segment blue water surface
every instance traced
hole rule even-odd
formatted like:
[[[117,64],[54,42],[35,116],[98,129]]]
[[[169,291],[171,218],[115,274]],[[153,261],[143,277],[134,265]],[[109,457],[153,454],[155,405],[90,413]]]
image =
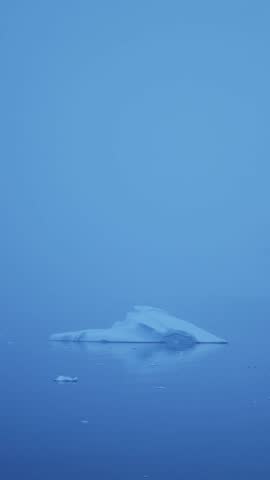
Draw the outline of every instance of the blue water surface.
[[[1,404],[0,452],[2,479],[9,480],[25,478],[37,480],[78,479],[168,479],[177,480],[183,478],[200,480],[229,479],[270,479],[269,443],[270,433],[270,368],[269,339],[266,334],[269,318],[269,305],[258,301],[253,305],[246,302],[220,309],[220,318],[215,318],[218,310],[205,309],[201,313],[206,322],[198,322],[212,328],[230,340],[228,345],[184,352],[167,350],[160,346],[142,345],[103,345],[99,346],[51,344],[40,335],[36,341],[22,337],[9,338],[8,327],[1,337]],[[52,380],[59,374],[78,376],[78,383],[59,385]],[[217,322],[225,315],[229,317],[221,323]],[[199,318],[199,311],[193,316]]]

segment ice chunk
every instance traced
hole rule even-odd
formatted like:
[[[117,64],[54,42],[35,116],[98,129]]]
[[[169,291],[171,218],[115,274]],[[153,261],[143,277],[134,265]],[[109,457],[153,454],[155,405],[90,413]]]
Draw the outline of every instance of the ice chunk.
[[[77,383],[78,381],[78,377],[60,376],[62,375],[58,376],[54,379],[55,382],[60,383]]]
[[[174,346],[181,345],[188,348],[196,344],[215,344],[228,343],[224,340],[186,321],[177,318],[160,309],[147,306],[136,306],[132,311],[128,313],[125,320],[114,323],[111,328],[105,329],[91,329],[57,334],[51,335],[51,340],[55,341],[80,342],[122,343],[164,343]]]

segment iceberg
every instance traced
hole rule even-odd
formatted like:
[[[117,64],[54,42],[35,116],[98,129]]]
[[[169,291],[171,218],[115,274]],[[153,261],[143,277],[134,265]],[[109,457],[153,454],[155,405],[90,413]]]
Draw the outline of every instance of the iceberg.
[[[72,377],[60,375],[58,376],[54,379],[55,382],[60,383],[77,383],[78,381],[78,377]]]
[[[172,346],[185,348],[191,348],[197,344],[225,344],[227,341],[214,335],[213,334],[190,323],[173,316],[161,309],[148,306],[135,306],[132,311],[127,314],[125,320],[115,322],[110,328],[104,329],[91,329],[55,334],[50,337],[50,340],[62,342],[87,342],[110,343],[147,343],[166,344]]]

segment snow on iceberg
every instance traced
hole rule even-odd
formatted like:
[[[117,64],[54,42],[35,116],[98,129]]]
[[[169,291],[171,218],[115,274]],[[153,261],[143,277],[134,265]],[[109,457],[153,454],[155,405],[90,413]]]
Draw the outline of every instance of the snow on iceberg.
[[[159,343],[173,345],[180,345],[187,348],[199,344],[221,344],[228,343],[224,340],[186,321],[177,318],[160,309],[148,306],[135,306],[133,310],[128,313],[125,320],[114,323],[111,328],[105,329],[92,329],[56,334],[51,336],[51,341],[72,342],[90,342],[113,343]]]

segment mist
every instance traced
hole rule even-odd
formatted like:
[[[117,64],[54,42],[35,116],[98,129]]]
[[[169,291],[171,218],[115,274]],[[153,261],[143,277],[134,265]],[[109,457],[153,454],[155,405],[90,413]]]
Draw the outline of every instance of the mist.
[[[2,196],[1,303],[3,330],[45,336],[55,331],[109,325],[123,315],[134,304],[148,304],[163,308],[207,327],[207,317],[213,322],[219,312],[217,334],[226,334],[226,316],[240,300],[246,302],[244,308],[247,312],[252,299],[269,299],[270,270],[269,175],[269,48],[269,2],[261,2],[258,8],[251,2],[166,2],[83,1],[1,2],[1,156],[2,160],[1,191]]]

